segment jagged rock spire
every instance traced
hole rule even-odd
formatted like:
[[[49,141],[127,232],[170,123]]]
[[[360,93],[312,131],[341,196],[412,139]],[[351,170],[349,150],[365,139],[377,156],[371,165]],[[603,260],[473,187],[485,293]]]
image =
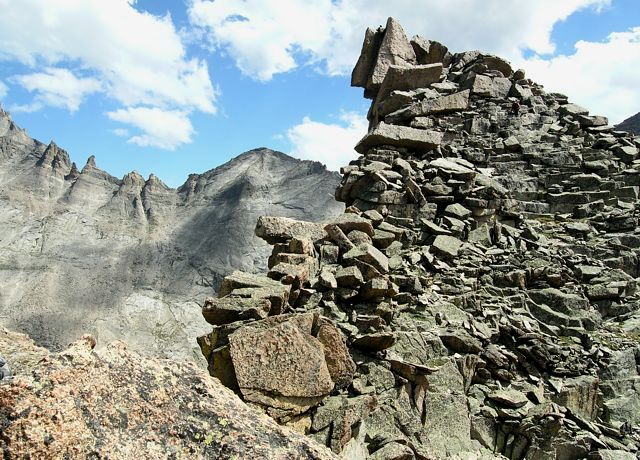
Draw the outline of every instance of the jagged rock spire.
[[[380,28],[375,32],[368,28],[365,38],[361,55],[352,73],[352,86],[365,86],[365,97],[372,97],[381,85],[388,70],[391,65],[396,65],[400,66],[412,64],[416,64],[416,56],[412,47],[409,43],[402,27],[398,21],[391,17],[387,21],[385,30]]]
[[[65,180],[73,181],[73,180],[77,179],[80,174],[80,171],[79,171],[75,162],[72,162],[71,166],[70,171],[65,177]]]
[[[43,168],[51,168],[55,174],[64,176],[67,175],[71,166],[71,162],[67,152],[57,146],[57,144],[52,140],[46,148],[39,160],[37,161],[36,165]]]

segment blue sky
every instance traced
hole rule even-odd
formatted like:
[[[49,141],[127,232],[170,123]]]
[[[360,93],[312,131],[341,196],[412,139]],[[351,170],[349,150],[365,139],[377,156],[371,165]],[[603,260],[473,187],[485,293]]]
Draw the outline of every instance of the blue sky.
[[[89,155],[95,155],[98,165],[119,178],[133,169],[146,176],[152,171],[172,187],[182,184],[189,173],[206,171],[247,150],[264,145],[299,157],[323,161],[334,169],[354,156],[353,146],[366,130],[365,116],[369,101],[363,99],[361,89],[349,87],[350,71],[358,55],[365,29],[383,24],[388,16],[399,18],[409,37],[416,34],[445,43],[453,52],[475,48],[505,56],[548,89],[562,91],[574,100],[616,123],[640,110],[640,3],[636,0],[490,0],[414,1],[342,0],[137,0],[64,0],[0,0],[0,103],[30,135],[44,142],[54,139],[82,167]]]

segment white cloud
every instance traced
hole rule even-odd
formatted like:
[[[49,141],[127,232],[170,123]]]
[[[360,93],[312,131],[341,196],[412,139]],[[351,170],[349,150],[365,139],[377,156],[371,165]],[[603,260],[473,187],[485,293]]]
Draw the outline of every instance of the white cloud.
[[[216,46],[225,46],[243,73],[264,81],[269,80],[274,74],[285,72],[298,66],[295,57],[296,50],[315,53],[324,46],[332,31],[331,12],[331,2],[327,0],[281,0],[270,2],[258,0],[239,1],[233,0],[216,0],[215,2],[195,0],[190,8],[190,18],[194,24],[210,29],[212,43]]]
[[[3,99],[6,95],[8,91],[8,88],[6,84],[0,80],[0,99]]]
[[[603,114],[609,116],[614,125],[640,110],[640,93],[637,88],[640,77],[640,26],[627,32],[613,33],[603,43],[581,41],[577,43],[575,53],[568,56],[558,56],[548,60],[544,60],[537,57],[525,61],[521,64],[528,72],[529,77],[544,84],[547,90],[563,92],[571,96],[573,101],[590,109],[593,114]]]
[[[455,1],[425,0],[418,2],[407,0],[288,0],[265,2],[261,0],[192,0],[188,14],[193,24],[205,29],[212,44],[227,51],[244,73],[260,80],[269,80],[275,74],[288,71],[302,64],[324,60],[328,74],[348,74],[357,59],[366,27],[375,27],[386,22],[387,16],[394,16],[402,23],[408,34],[416,34],[441,41],[454,50],[480,49],[513,58],[520,56],[523,49],[531,49],[538,53],[552,53],[555,47],[549,38],[554,25],[579,9],[590,7],[600,8],[610,4],[612,0],[539,0],[532,2],[493,0],[459,0]]]
[[[35,69],[34,75],[20,77],[21,81],[38,92],[33,103],[17,106],[30,111],[43,104],[63,106],[72,111],[77,109],[85,96],[96,89],[99,81],[101,92],[128,108],[151,106],[168,113],[189,113],[195,110],[213,114],[216,110],[217,90],[210,80],[207,63],[203,60],[189,57],[185,45],[170,16],[160,17],[135,9],[135,0],[21,0],[19,7],[11,0],[0,0],[0,61],[18,61]],[[87,75],[91,75],[90,80],[80,78],[78,92],[73,92],[69,87],[69,75]],[[136,142],[142,145],[167,145],[163,136],[153,141],[148,133]],[[41,73],[43,67],[56,67],[58,74],[48,71]],[[67,70],[68,75],[62,75],[63,69]]]
[[[208,76],[207,63],[201,60],[187,58],[185,47],[169,16],[161,18],[134,9],[134,0],[69,0],[53,2],[46,0],[21,0],[19,9],[9,0],[0,0],[0,59],[18,60],[33,67],[42,61],[52,64],[72,62],[82,68],[95,70],[104,82],[109,94],[126,105],[149,104],[160,106],[171,105],[188,106],[210,113],[215,112],[215,91]]]
[[[9,107],[9,111],[13,113],[31,113],[36,112],[44,108],[44,106],[41,102],[36,101],[26,104],[13,104]]]
[[[140,129],[142,133],[129,138],[127,142],[145,147],[151,146],[169,150],[173,150],[181,145],[192,142],[192,136],[195,132],[186,112],[176,110],[168,111],[157,108],[141,107],[132,107],[125,109],[121,109],[106,113],[108,117],[115,121],[132,125]]]
[[[128,137],[129,135],[129,130],[122,128],[115,128],[117,129],[113,129],[112,132],[113,134],[119,137]]]
[[[354,151],[354,147],[357,143],[367,132],[368,123],[365,116],[355,112],[346,112],[339,117],[343,124],[328,124],[314,121],[306,116],[301,123],[290,128],[287,132],[287,137],[292,146],[291,155],[297,158],[318,161],[326,165],[329,170],[339,170],[341,166],[347,165],[350,160],[357,158],[358,154]]]
[[[57,107],[65,108],[71,112],[77,111],[80,105],[86,96],[99,91],[103,88],[99,80],[91,77],[85,78],[78,78],[73,73],[66,69],[60,68],[47,68],[42,72],[34,73],[26,75],[15,76],[14,80],[30,92],[36,92],[36,102],[46,105]]]

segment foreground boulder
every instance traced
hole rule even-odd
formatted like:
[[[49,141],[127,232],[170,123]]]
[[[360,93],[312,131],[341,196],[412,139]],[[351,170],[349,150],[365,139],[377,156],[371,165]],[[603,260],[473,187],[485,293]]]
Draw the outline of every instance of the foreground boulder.
[[[350,384],[355,370],[355,365],[348,351],[343,334],[328,320],[319,316],[318,311],[301,314],[278,315],[261,321],[248,322],[241,328],[239,323],[216,327],[212,334],[200,338],[200,344],[209,364],[210,372],[229,386],[238,390],[245,401],[261,407],[278,420],[287,421],[317,405],[336,388],[344,388]],[[242,299],[227,297],[229,301],[241,304]]]
[[[322,325],[317,325],[320,320],[317,314],[312,313],[291,317],[286,316],[251,324],[238,330],[229,337],[230,353],[239,388],[246,400],[263,405],[287,415],[297,415],[316,405],[333,390],[338,381],[343,385],[348,385],[355,368],[341,334],[330,322],[325,320]],[[314,330],[318,330],[317,337],[313,336]]]
[[[248,407],[231,392],[192,364],[166,360],[144,358],[128,350],[123,342],[115,342],[102,351],[94,351],[95,340],[87,335],[60,353],[52,353],[35,345],[27,336],[0,328],[0,347],[4,357],[12,366],[14,377],[8,381],[0,381],[0,448],[5,458],[213,458],[281,459],[298,458],[329,459],[336,458],[331,452],[299,434],[278,425],[270,418]]]

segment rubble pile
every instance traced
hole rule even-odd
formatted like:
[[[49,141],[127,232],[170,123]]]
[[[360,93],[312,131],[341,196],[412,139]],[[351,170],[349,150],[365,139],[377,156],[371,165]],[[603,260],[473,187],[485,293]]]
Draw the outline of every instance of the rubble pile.
[[[202,312],[214,331],[198,340],[211,374],[278,421],[310,436],[346,458],[404,459],[445,458],[574,459],[634,459],[640,450],[640,298],[636,288],[640,270],[639,139],[609,126],[605,117],[594,116],[562,95],[549,93],[501,58],[476,51],[452,54],[444,45],[418,37],[408,40],[400,25],[391,17],[384,28],[369,29],[351,81],[371,100],[369,132],[355,148],[362,156],[346,167],[335,197],[347,205],[344,215],[321,224],[276,217],[260,217],[255,233],[273,246],[267,277],[235,272],[225,279],[216,298],[207,300]]]

